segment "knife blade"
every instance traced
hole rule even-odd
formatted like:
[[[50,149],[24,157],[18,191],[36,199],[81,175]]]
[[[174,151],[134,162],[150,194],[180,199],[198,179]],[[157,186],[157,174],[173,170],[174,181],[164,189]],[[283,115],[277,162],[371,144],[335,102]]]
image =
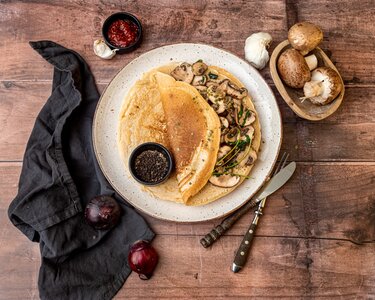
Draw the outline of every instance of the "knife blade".
[[[265,184],[265,186],[260,190],[256,196],[256,203],[260,203],[259,202],[273,193],[283,186],[290,178],[293,174],[296,168],[296,164],[295,162],[291,162],[279,172],[269,180],[269,182]]]
[[[259,203],[258,208],[255,213],[255,216],[241,243],[241,244],[235,256],[234,261],[232,265],[231,270],[235,273],[239,272],[246,263],[252,241],[254,234],[258,221],[260,215],[262,215],[262,210],[265,204],[266,199],[269,195],[273,193],[283,186],[290,178],[293,174],[296,168],[296,162],[292,162],[284,168],[272,178],[269,182],[261,191],[256,198],[258,203]]]

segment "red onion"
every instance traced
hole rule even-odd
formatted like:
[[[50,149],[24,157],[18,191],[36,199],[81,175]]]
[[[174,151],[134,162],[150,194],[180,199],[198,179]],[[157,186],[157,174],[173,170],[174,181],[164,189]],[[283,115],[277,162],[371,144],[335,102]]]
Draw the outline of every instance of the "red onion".
[[[121,209],[118,203],[113,198],[109,196],[102,195],[94,198],[88,203],[85,209],[85,218],[87,223],[92,226],[96,229],[109,229],[115,226],[118,222],[120,218],[121,214]]]
[[[139,277],[144,280],[149,279],[152,275],[155,268],[158,262],[158,255],[155,249],[151,245],[149,241],[141,240],[136,242],[131,246],[130,251],[128,257],[128,262],[131,270],[139,274]]]

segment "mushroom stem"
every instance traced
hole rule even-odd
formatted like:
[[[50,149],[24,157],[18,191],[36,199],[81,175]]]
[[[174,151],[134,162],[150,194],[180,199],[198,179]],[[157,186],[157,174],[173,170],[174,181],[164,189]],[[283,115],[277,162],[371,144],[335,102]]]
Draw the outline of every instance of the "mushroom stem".
[[[324,90],[323,83],[323,81],[312,81],[305,83],[304,90],[305,98],[309,98],[318,96],[322,94]]]
[[[317,57],[313,54],[312,53],[311,55],[304,57],[306,62],[308,66],[310,71],[314,70],[318,66],[318,62]]]

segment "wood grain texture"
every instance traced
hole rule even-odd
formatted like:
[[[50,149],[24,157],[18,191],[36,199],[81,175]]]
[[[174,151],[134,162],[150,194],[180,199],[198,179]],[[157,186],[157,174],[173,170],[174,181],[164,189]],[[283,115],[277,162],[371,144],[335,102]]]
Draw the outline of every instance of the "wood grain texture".
[[[301,97],[304,97],[304,89],[302,88],[298,89],[292,88],[285,84],[284,83],[281,78],[278,69],[278,63],[279,59],[284,52],[292,48],[288,40],[285,40],[278,45],[273,51],[269,63],[269,67],[272,79],[279,93],[290,108],[299,116],[304,119],[315,121],[320,121],[332,115],[340,106],[344,97],[345,89],[343,81],[340,74],[333,63],[330,60],[326,54],[318,46],[310,53],[315,55],[318,67],[327,67],[334,70],[338,76],[341,87],[341,91],[331,103],[324,105],[317,105],[312,103],[309,99],[301,100]]]
[[[296,173],[288,183],[280,190],[270,197],[257,232],[258,236],[275,236],[349,240],[358,243],[363,243],[375,241],[375,192],[375,163],[370,164],[354,163],[344,163],[340,165],[329,163],[298,163]],[[220,224],[220,219],[199,224],[182,224],[164,221],[145,216],[152,227],[158,234],[174,235],[178,236],[191,235],[201,236],[205,234],[215,225]],[[17,191],[17,183],[21,168],[21,163],[0,163],[0,186],[2,193],[0,200],[0,210],[4,213]],[[249,212],[226,234],[231,235],[242,235],[250,223],[253,212]],[[0,226],[9,223],[5,214],[1,221]]]
[[[375,24],[373,20],[375,6],[372,0],[349,1],[301,1],[295,0],[249,1],[241,0],[227,1],[119,0],[97,1],[82,0],[0,1],[0,148],[0,299],[38,299],[37,281],[40,258],[38,245],[27,240],[8,220],[7,209],[16,192],[24,149],[37,114],[46,101],[51,91],[52,67],[28,46],[28,40],[51,39],[77,51],[87,60],[102,91],[119,69],[146,51],[167,44],[182,42],[201,42],[224,48],[242,57],[244,42],[249,34],[259,31],[270,32],[275,40],[270,50],[287,37],[287,29],[298,21],[313,21],[324,30],[324,39],[321,47],[335,64],[345,81],[346,89],[343,103],[333,115],[317,124],[300,119],[289,109],[273,86],[268,67],[261,73],[274,90],[283,117],[284,133],[282,149],[291,153],[290,158],[299,162],[296,174],[285,187],[270,197],[256,233],[249,261],[241,273],[235,275],[229,270],[233,257],[252,216],[249,212],[221,239],[209,249],[203,249],[198,240],[221,221],[216,220],[199,224],[178,224],[145,217],[157,234],[154,244],[160,255],[160,262],[153,278],[148,281],[140,281],[136,274],[132,274],[115,299],[188,299],[197,298],[229,299],[269,298],[304,299],[316,298],[329,299],[375,299],[375,63]],[[144,42],[134,53],[115,57],[112,61],[101,60],[92,53],[92,42],[100,36],[101,25],[107,16],[116,11],[129,11],[140,18],[145,28]]]
[[[315,1],[304,1],[293,0],[286,1],[286,5],[289,28],[295,23],[301,21],[310,21],[316,24],[322,28],[324,34],[324,38],[321,47],[329,56],[340,72],[346,84],[363,84],[374,83],[375,73],[375,65],[368,63],[375,60],[375,23],[373,19],[375,12],[375,6],[373,0],[357,1],[353,1],[347,0],[338,2],[321,0]]]
[[[81,1],[46,1],[42,3],[16,2],[0,4],[0,10],[3,16],[0,20],[0,36],[9,43],[0,43],[0,50],[3,54],[0,58],[1,69],[0,80],[51,80],[49,74],[45,72],[48,67],[48,62],[35,63],[38,56],[28,45],[28,41],[33,40],[51,39],[82,54],[92,68],[94,74],[99,82],[107,82],[116,74],[118,70],[145,51],[164,45],[183,42],[206,43],[231,51],[243,57],[244,40],[252,33],[259,31],[266,31],[272,28],[274,39],[281,39],[286,36],[286,25],[284,17],[285,10],[284,1],[269,1],[265,2],[251,1],[175,1],[171,0],[155,1],[107,1],[103,2]],[[101,36],[101,25],[110,14],[119,11],[128,11],[139,17],[144,27],[144,38],[140,48],[134,52],[126,55],[119,55],[109,62],[102,60],[94,55],[92,48],[93,41]],[[12,60],[6,59],[13,56]]]
[[[242,57],[244,41],[251,33],[259,31],[270,31],[274,39],[274,46],[286,38],[288,25],[285,15],[296,15],[293,21],[306,20],[313,21],[323,28],[325,37],[321,46],[338,68],[345,82],[349,84],[374,84],[375,66],[366,62],[375,60],[375,38],[371,33],[375,31],[375,26],[371,19],[375,9],[372,0],[361,1],[361,5],[349,0],[343,1],[339,5],[335,2],[329,3],[321,0],[316,2],[300,1],[287,1],[287,7],[283,1],[178,1],[166,0],[156,2],[150,0],[146,1],[120,1],[107,1],[103,3],[96,3],[89,1],[67,1],[34,3],[17,1],[0,5],[3,16],[0,20],[0,37],[13,42],[0,44],[1,53],[0,64],[4,67],[0,75],[0,80],[50,80],[45,71],[49,64],[35,64],[36,53],[27,45],[29,40],[51,39],[81,53],[92,67],[94,73],[101,82],[107,82],[116,74],[117,70],[145,51],[162,45],[181,42],[199,42],[206,43],[229,50]],[[109,63],[94,56],[92,46],[94,39],[100,38],[101,26],[107,16],[114,12],[122,10],[129,11],[140,17],[145,27],[145,37],[141,47],[133,53],[117,57]],[[271,82],[268,70],[263,71],[263,75]],[[158,18],[148,16],[154,11],[158,11]],[[357,53],[358,57],[354,62],[351,53]],[[15,58],[9,61],[7,57]]]
[[[375,141],[374,137],[375,127],[375,112],[372,106],[375,101],[375,88],[361,88],[356,87],[347,89],[344,103],[335,114],[321,122],[316,123],[303,120],[293,114],[290,109],[281,98],[274,88],[283,117],[284,129],[284,139],[281,151],[287,151],[291,153],[291,159],[301,161],[340,161],[344,160],[357,161],[375,161]],[[2,81],[0,85],[0,160],[15,161],[22,160],[27,140],[39,111],[49,97],[52,85],[48,82],[26,82]],[[99,89],[103,90],[106,84],[99,84]],[[52,77],[52,67],[48,70]],[[352,150],[355,144],[355,151]]]

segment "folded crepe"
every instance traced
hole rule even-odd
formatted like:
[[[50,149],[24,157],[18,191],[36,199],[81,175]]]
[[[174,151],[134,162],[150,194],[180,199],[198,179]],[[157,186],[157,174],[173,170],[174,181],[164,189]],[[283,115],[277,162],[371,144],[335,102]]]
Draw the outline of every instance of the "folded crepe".
[[[172,63],[149,71],[143,75],[141,79],[137,81],[125,97],[120,115],[118,134],[118,148],[126,168],[131,151],[138,145],[145,142],[156,142],[164,145],[175,155],[176,170],[165,183],[157,186],[140,186],[157,198],[194,206],[207,204],[228,194],[238,187],[249,174],[254,165],[248,165],[241,167],[236,167],[235,172],[240,175],[241,180],[236,186],[225,188],[216,186],[206,181],[212,174],[212,164],[216,163],[217,158],[216,139],[216,130],[212,132],[214,140],[211,144],[211,151],[216,154],[209,154],[209,147],[203,143],[196,153],[193,149],[198,143],[198,136],[208,138],[211,132],[202,130],[202,122],[197,122],[190,116],[194,116],[194,109],[179,108],[174,101],[168,102],[178,96],[168,96],[168,85],[172,87],[173,93],[177,90],[184,95],[184,103],[190,98],[186,95],[192,95],[191,100],[195,97],[202,99],[198,91],[187,83],[176,81],[169,75],[179,63]],[[259,119],[256,113],[256,118],[253,124],[254,134],[251,145],[253,151],[258,152],[260,146],[261,136]],[[231,74],[225,70],[211,65],[209,69],[218,73],[220,78],[227,78],[240,88],[244,85]],[[198,158],[210,155],[205,162],[210,162],[205,169],[210,171],[204,172],[200,171],[199,175],[193,176],[197,169],[202,170]],[[248,95],[242,101],[247,108],[256,112],[250,96]],[[203,120],[210,120],[209,124],[216,124],[214,114],[209,113],[203,116]],[[194,183],[193,189],[187,189],[189,182]],[[182,129],[175,128],[181,119]],[[186,136],[193,131],[194,139]],[[183,165],[188,165],[188,169],[184,172]],[[198,106],[204,104],[199,100]],[[193,167],[198,163],[198,168]]]
[[[220,142],[220,121],[218,116],[196,89],[187,83],[179,81],[168,75],[160,72],[156,72],[155,77],[160,93],[166,121],[169,146],[174,158],[179,191],[185,203],[205,186],[210,178],[215,165]]]

